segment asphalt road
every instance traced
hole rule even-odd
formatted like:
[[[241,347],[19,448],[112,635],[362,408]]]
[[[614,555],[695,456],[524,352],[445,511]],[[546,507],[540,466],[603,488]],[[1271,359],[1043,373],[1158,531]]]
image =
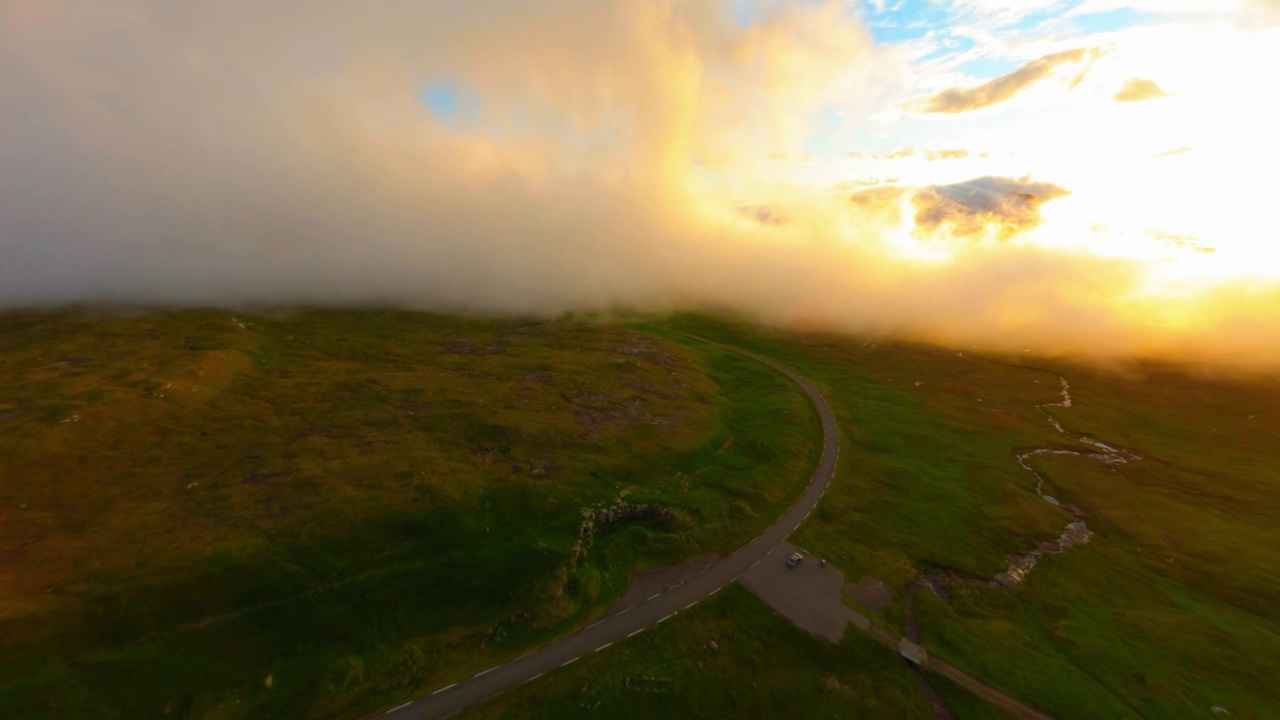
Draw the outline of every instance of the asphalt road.
[[[376,716],[398,720],[445,718],[502,692],[539,678],[584,656],[604,650],[670,618],[716,592],[767,558],[782,563],[784,558],[779,547],[811,512],[824,494],[833,476],[839,454],[839,437],[835,420],[824,398],[803,378],[788,368],[760,355],[722,345],[776,370],[795,382],[812,400],[818,410],[823,430],[823,451],[816,473],[800,498],[775,524],[745,546],[707,568],[703,573],[628,607],[560,640]]]

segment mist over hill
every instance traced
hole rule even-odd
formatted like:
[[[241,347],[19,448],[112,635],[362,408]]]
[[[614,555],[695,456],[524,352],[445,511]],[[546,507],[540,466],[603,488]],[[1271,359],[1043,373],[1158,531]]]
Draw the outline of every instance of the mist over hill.
[[[474,312],[555,314],[576,309],[726,307],[775,323],[898,335],[947,343],[1100,355],[1146,353],[1274,364],[1280,340],[1280,300],[1273,285],[1245,282],[1162,295],[1148,294],[1140,261],[1007,241],[1039,223],[1040,204],[1075,189],[1047,177],[1016,181],[984,176],[918,191],[908,227],[885,222],[885,197],[866,212],[851,211],[846,196],[773,186],[741,158],[802,150],[811,140],[812,116],[835,103],[853,113],[903,86],[911,73],[899,56],[874,43],[866,24],[833,4],[779,4],[744,28],[724,4],[663,2],[427,3],[353,7],[299,2],[184,4],[130,0],[106,5],[23,1],[0,8],[0,105],[10,109],[0,120],[0,307],[92,302],[193,305],[388,305]],[[912,234],[988,238],[937,262],[904,255],[892,238]],[[744,195],[768,195],[768,223],[739,211]],[[993,200],[992,183],[1024,182],[1038,191]]]

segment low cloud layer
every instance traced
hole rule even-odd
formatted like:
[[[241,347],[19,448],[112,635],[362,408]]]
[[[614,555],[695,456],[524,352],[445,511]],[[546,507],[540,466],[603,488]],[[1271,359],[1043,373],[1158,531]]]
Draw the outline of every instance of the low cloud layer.
[[[902,188],[877,188],[851,206],[848,195],[777,187],[765,158],[801,155],[821,114],[834,106],[849,111],[907,75],[841,3],[770,2],[758,22],[744,28],[734,20],[729,3],[674,0],[573,0],[397,3],[225,2],[10,0],[0,5],[0,298],[0,307],[86,302],[197,304],[386,304],[449,311],[555,314],[569,309],[729,307],[769,320],[950,342],[1098,353],[1235,350],[1216,335],[1229,301],[1202,311],[1188,300],[1141,304],[1142,264],[1019,243],[976,243],[943,261],[917,261],[912,233],[1011,235],[1032,226],[1055,187],[996,178],[938,185],[910,196]],[[1006,99],[1061,65],[1083,62],[1086,50],[1044,57],[1008,77],[937,100],[941,108],[974,108]],[[422,100],[426,87],[445,87],[467,99],[465,112],[440,114]],[[1280,343],[1280,327],[1254,322],[1249,347]]]
[[[1007,101],[1049,76],[1058,68],[1065,65],[1079,64],[1098,55],[1099,49],[1076,48],[1044,56],[1023,65],[1014,71],[973,87],[961,88],[955,87],[946,89],[936,94],[910,103],[907,109],[924,113],[965,113],[995,105]],[[1069,86],[1076,85],[1087,71],[1087,67],[1068,79]]]

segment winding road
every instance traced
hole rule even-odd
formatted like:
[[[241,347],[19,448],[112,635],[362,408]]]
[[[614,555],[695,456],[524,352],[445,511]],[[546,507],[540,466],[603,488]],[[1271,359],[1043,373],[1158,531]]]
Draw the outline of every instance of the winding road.
[[[555,642],[375,716],[397,720],[444,718],[507,690],[537,679],[547,673],[607,648],[658,624],[712,595],[773,554],[810,514],[824,494],[834,474],[840,451],[837,426],[825,399],[803,378],[788,368],[765,357],[737,348],[694,338],[738,353],[778,371],[798,385],[813,402],[820,417],[823,433],[823,451],[815,475],[797,502],[776,522],[748,544],[708,567],[700,574],[641,601]]]

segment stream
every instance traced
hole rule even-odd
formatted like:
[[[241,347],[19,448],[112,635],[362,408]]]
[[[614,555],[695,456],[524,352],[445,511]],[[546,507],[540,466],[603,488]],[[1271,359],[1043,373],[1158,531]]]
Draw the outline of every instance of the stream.
[[[1069,432],[1048,409],[1054,407],[1069,408],[1073,406],[1070,384],[1066,378],[1060,375],[1062,401],[1037,405],[1037,409],[1045,415],[1049,422],[1058,432],[1081,444],[1091,447],[1093,451],[1084,451],[1053,448],[1040,448],[1016,455],[1021,466],[1036,478],[1036,492],[1045,501],[1070,513],[1074,517],[1056,540],[1039,543],[1034,549],[1011,558],[1008,569],[995,575],[995,581],[1004,587],[1011,587],[1023,581],[1046,553],[1059,553],[1079,544],[1087,543],[1092,536],[1081,511],[1075,506],[1062,503],[1056,497],[1045,493],[1045,477],[1031,466],[1029,459],[1038,455],[1073,455],[1090,458],[1109,464],[1126,463],[1142,459],[1136,453],[1115,448],[1091,436]]]
[[[1058,433],[1082,445],[1088,446],[1091,450],[1073,450],[1050,447],[1038,448],[1015,455],[1020,465],[1036,478],[1035,492],[1045,501],[1068,512],[1073,517],[1056,540],[1042,542],[1029,551],[1010,558],[1008,569],[998,573],[991,580],[925,571],[906,591],[903,602],[907,635],[910,642],[921,643],[921,635],[914,613],[913,597],[921,589],[931,589],[944,603],[949,601],[948,583],[954,582],[989,587],[1013,587],[1022,582],[1045,554],[1063,552],[1073,546],[1089,542],[1092,534],[1080,509],[1045,492],[1046,478],[1030,464],[1030,459],[1039,455],[1072,455],[1091,458],[1107,464],[1126,463],[1143,459],[1135,453],[1115,448],[1091,436],[1069,432],[1048,408],[1069,408],[1073,406],[1070,383],[1059,374],[1062,401],[1035,405]],[[910,671],[920,684],[932,708],[934,720],[954,720],[954,716],[925,676],[917,667],[908,662]]]

